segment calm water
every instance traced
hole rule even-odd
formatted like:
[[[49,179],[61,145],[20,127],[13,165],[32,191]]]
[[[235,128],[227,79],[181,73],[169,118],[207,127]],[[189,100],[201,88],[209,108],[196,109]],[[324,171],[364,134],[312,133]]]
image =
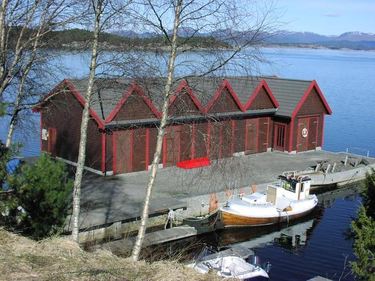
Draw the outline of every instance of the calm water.
[[[273,266],[270,274],[271,280],[307,280],[318,275],[334,280],[354,280],[348,263],[354,259],[352,248],[353,241],[349,236],[349,230],[351,221],[355,216],[360,203],[360,198],[355,195],[342,197],[339,193],[335,198],[331,198],[329,205],[321,208],[322,214],[315,217],[314,219],[301,224],[297,224],[296,230],[286,234],[283,234],[273,240],[269,245],[261,247],[255,249],[256,253],[265,260],[269,260]],[[299,225],[303,227],[298,228]]]
[[[344,50],[276,49],[267,49],[265,52],[267,58],[274,64],[262,70],[266,73],[276,73],[281,77],[285,77],[301,79],[316,79],[330,106],[333,111],[333,115],[326,118],[325,129],[325,141],[324,148],[331,151],[342,151],[349,147],[355,153],[363,153],[369,150],[371,155],[375,156],[375,63],[375,52],[371,52]]]
[[[319,206],[309,216],[289,225],[226,230],[192,239],[181,241],[158,248],[148,254],[150,259],[157,259],[160,253],[168,254],[174,259],[176,254],[185,255],[180,251],[186,251],[187,260],[201,251],[206,244],[220,249],[231,246],[239,246],[253,249],[256,255],[260,257],[260,263],[270,262],[272,266],[270,273],[270,280],[279,281],[304,281],[319,275],[334,280],[356,280],[351,273],[349,263],[355,259],[352,248],[353,241],[350,235],[350,223],[355,216],[362,199],[356,194],[355,188],[351,187],[329,193],[319,195]]]

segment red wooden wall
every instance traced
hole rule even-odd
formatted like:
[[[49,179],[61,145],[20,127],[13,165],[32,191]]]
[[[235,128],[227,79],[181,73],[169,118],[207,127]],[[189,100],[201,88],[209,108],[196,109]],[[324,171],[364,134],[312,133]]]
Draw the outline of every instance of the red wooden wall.
[[[197,158],[206,157],[213,159],[232,157],[234,153],[242,152],[246,154],[264,152],[271,148],[283,151],[304,151],[314,149],[322,145],[324,116],[326,109],[316,90],[313,88],[291,120],[267,116],[259,116],[231,119],[222,119],[218,121],[210,119],[204,121],[173,124],[167,127],[163,141],[161,162],[165,167],[172,166],[181,161]],[[106,131],[100,130],[94,119],[90,119],[88,130],[88,140],[86,165],[100,171],[113,171],[115,174],[147,170],[154,156],[157,136],[157,127],[151,125]],[[41,127],[48,130],[50,136],[48,140],[42,140],[42,150],[65,159],[75,162],[78,154],[78,148],[82,107],[75,96],[66,92],[54,96],[41,111]],[[196,116],[210,114],[275,108],[275,104],[263,86],[256,95],[252,96],[247,104],[242,106],[231,90],[224,87],[222,92],[217,92],[205,110],[189,89],[183,89],[170,100],[169,117]],[[107,122],[159,118],[144,96],[134,90],[127,94],[121,107],[116,110]]]
[[[82,106],[70,92],[65,92],[57,95],[48,101],[48,106],[44,107],[41,112],[41,128],[54,133],[46,140],[41,140],[41,150],[70,161],[77,162],[80,134],[80,127],[82,115]],[[100,133],[97,125],[93,119],[90,119],[88,125],[88,132],[86,154],[86,160],[85,165],[91,167],[100,171],[102,162],[102,133]]]

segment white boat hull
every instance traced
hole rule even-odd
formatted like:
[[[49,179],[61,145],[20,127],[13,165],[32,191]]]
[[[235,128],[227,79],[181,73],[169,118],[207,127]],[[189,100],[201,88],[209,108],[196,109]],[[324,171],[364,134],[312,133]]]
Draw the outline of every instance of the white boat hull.
[[[318,202],[316,195],[309,195],[306,199],[300,200],[288,200],[286,197],[285,200],[278,200],[278,204],[271,204],[265,200],[266,195],[255,194],[247,197],[234,199],[228,202],[226,206],[220,208],[221,218],[224,227],[258,226],[265,225],[275,224],[296,219],[306,215],[314,209]]]

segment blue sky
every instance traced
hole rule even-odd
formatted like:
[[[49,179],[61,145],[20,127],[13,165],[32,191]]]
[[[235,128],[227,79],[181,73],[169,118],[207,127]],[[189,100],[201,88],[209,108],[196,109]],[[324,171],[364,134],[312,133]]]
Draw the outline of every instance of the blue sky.
[[[281,19],[284,23],[279,29],[294,31],[307,31],[327,35],[337,35],[349,31],[358,31],[371,33],[375,33],[375,0],[278,0],[274,5],[279,9],[279,13],[282,15]]]

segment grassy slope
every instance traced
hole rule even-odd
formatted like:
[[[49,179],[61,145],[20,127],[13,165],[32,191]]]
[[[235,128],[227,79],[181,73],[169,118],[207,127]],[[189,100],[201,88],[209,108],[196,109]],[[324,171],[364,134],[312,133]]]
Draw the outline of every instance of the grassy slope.
[[[66,239],[60,238],[47,239],[39,242],[34,241],[27,238],[10,233],[0,228],[0,280],[113,280],[172,280],[220,280],[214,274],[202,275],[176,262],[157,262],[153,263],[139,262],[132,262],[130,259],[117,257],[106,251],[97,251],[93,253],[85,252],[72,242]]]

